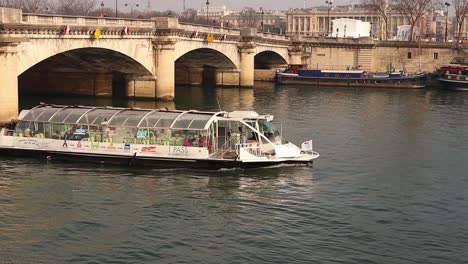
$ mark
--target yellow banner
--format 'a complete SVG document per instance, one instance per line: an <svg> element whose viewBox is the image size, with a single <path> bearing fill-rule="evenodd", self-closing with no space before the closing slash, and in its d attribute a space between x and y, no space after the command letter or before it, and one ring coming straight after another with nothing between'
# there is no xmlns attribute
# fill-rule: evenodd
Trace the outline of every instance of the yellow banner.
<svg viewBox="0 0 468 264"><path fill-rule="evenodd" d="M207 42L213 42L215 38L214 35L210 34L208 34L207 37Z"/></svg>
<svg viewBox="0 0 468 264"><path fill-rule="evenodd" d="M99 28L95 30L94 35L95 39L99 39L100 38L102 34L100 29Z"/></svg>

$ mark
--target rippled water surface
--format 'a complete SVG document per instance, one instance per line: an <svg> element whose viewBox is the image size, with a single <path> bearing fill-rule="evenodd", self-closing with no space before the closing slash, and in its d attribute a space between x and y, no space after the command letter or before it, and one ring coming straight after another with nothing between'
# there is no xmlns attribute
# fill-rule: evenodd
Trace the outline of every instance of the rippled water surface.
<svg viewBox="0 0 468 264"><path fill-rule="evenodd" d="M223 110L250 109L275 115L277 120L283 122L284 136L297 144L312 137L315 148L321 155L312 168L294 167L247 170L201 171L179 169L169 170L156 170L144 168L104 167L94 165L49 163L43 160L0 158L0 263L408 263L468 263L468 93L433 90L394 90L274 87L268 84L258 84L254 90L194 88L178 87L176 103L156 103L149 101L135 101L121 102L103 99L75 98L23 98L21 105L28 107L46 99L50 102L173 108L218 110L217 98Z"/></svg>

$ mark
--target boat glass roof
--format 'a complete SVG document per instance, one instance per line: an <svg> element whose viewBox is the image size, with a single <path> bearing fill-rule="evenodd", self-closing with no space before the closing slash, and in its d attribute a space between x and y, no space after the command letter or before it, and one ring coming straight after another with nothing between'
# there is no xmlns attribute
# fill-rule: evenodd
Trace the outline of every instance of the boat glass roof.
<svg viewBox="0 0 468 264"><path fill-rule="evenodd" d="M54 116L52 116L48 122L53 123L72 123L72 124L76 123L81 116L86 112L90 110L88 109L81 109L67 108L63 108L55 113Z"/></svg>
<svg viewBox="0 0 468 264"><path fill-rule="evenodd" d="M111 119L108 124L110 126L117 127L121 126L122 127L137 127L137 126L140 122L142 118L150 112L152 111L148 110L143 110L139 111L131 110L125 110L121 112L120 112Z"/></svg>
<svg viewBox="0 0 468 264"><path fill-rule="evenodd" d="M217 112L181 111L120 108L98 107L73 106L41 105L30 110L21 121L61 123L67 124L90 125L98 126L106 122L108 126L118 127L160 128L182 129L195 130L205 130L214 117L219 115L223 116L225 112Z"/></svg>
<svg viewBox="0 0 468 264"><path fill-rule="evenodd" d="M109 121L109 119L120 111L122 110L117 109L110 109L96 108L84 114L77 122L77 124L84 125L100 125L104 122Z"/></svg>
<svg viewBox="0 0 468 264"><path fill-rule="evenodd" d="M22 119L23 121L42 122L48 122L48 120L58 111L62 108L45 107L42 108L35 108L30 110L26 116Z"/></svg>

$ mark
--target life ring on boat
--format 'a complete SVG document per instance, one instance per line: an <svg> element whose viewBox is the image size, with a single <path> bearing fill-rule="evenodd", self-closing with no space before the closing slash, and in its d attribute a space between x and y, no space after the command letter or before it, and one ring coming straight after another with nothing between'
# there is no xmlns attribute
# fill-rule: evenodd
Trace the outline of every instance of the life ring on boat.
<svg viewBox="0 0 468 264"><path fill-rule="evenodd" d="M257 155L258 155L260 151L260 147L258 142L253 142L255 143L249 143L248 146L249 149L252 154Z"/></svg>

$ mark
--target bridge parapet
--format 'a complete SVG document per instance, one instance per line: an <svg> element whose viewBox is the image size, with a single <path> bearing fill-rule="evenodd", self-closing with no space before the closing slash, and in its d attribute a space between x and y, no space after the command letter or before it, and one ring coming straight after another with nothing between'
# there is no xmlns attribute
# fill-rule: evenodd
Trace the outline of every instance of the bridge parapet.
<svg viewBox="0 0 468 264"><path fill-rule="evenodd" d="M215 26L212 27L204 25L195 24L183 23L179 22L179 27L184 30L188 31L197 32L209 33L220 34L226 34L231 35L240 36L240 30L238 29L234 29Z"/></svg>
<svg viewBox="0 0 468 264"><path fill-rule="evenodd" d="M290 37L286 35L274 34L275 33L265 32L257 32L257 36L261 38L268 39L277 40L290 41Z"/></svg>
<svg viewBox="0 0 468 264"><path fill-rule="evenodd" d="M73 16L69 16L46 14L22 14L22 24L39 25L63 25L86 26L129 26L143 28L151 28L155 27L155 22L152 20L132 19L116 18L91 17Z"/></svg>

